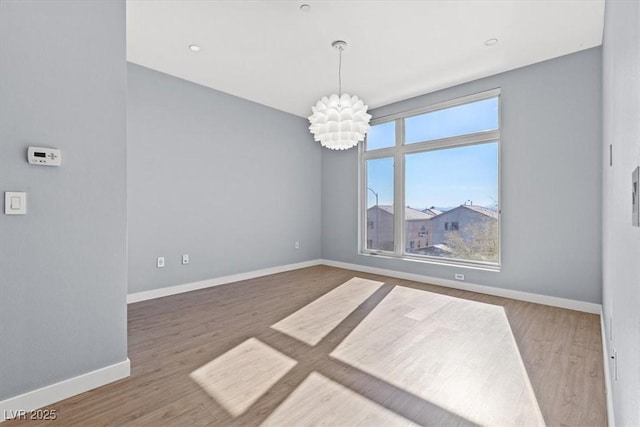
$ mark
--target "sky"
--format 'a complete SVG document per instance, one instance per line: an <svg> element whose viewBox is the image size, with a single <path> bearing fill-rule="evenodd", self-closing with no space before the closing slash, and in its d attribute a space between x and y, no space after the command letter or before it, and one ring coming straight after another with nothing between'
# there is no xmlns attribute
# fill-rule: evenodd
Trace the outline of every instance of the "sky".
<svg viewBox="0 0 640 427"><path fill-rule="evenodd" d="M432 207L453 207L469 202L480 206L495 207L498 199L498 142L489 142L480 144L435 150L419 153L405 155L405 204L418 209ZM498 98L493 98L408 118L405 122L406 144L493 129L498 128ZM393 205L393 157L367 160L368 208L376 204L374 192L378 194L378 203L382 205ZM367 150L393 146L395 142L395 128L394 121L371 127L367 142Z"/></svg>

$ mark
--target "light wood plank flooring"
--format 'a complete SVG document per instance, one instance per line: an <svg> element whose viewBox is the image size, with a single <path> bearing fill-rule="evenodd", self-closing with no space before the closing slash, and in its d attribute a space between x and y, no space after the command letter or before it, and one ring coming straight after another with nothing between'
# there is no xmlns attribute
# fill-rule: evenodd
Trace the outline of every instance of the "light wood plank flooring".
<svg viewBox="0 0 640 427"><path fill-rule="evenodd" d="M279 425L288 424L297 411L308 425L323 419L330 425L475 425L482 421L445 408L448 404L423 394L410 375L400 379L397 366L411 369L409 361L393 359L403 353L377 348L386 357L368 366L365 362L379 345L393 345L386 341L364 340L367 335L376 336L376 328L382 333L386 323L384 307L393 291L415 289L499 306L503 308L517 346L540 412L546 424L552 426L606 426L606 412L599 317L595 315L324 266L304 269L129 305L129 356L132 366L131 377L52 405L59 418L55 421L8 421L2 426L35 425L92 426L146 426ZM296 329L296 324L283 320L309 305L311 316L322 320L323 313L314 302L325 295L341 320L333 330ZM411 295L393 307L400 317L386 319L393 322L389 328L404 322L426 322L433 313ZM384 283L380 286L343 295L354 311L338 308L340 299L331 299L343 291L330 292L355 276ZM429 351L415 352L417 373L422 369ZM243 360L261 360L254 373L248 373ZM458 379L461 395L473 387ZM495 368L506 362L496 356ZM465 360L475 352L467 346ZM427 297L434 300L432 307L438 306L442 299ZM412 343L410 336L398 345ZM311 345L300 340L296 336L317 344ZM536 424L535 416L526 423Z"/></svg>

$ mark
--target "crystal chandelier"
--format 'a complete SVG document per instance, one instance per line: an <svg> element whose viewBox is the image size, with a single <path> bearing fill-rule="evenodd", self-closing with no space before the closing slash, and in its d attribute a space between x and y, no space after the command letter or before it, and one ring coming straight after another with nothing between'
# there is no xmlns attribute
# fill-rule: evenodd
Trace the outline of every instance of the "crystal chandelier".
<svg viewBox="0 0 640 427"><path fill-rule="evenodd" d="M339 51L339 66L338 71L339 89L338 94L322 97L312 108L313 114L308 118L311 124L309 128L315 140L320 142L326 148L337 150L344 150L356 146L359 141L363 141L366 133L370 126L369 122L371 115L367 113L367 106L357 97L342 92L341 85L341 71L342 53L347 43L343 41L334 41L331 46Z"/></svg>

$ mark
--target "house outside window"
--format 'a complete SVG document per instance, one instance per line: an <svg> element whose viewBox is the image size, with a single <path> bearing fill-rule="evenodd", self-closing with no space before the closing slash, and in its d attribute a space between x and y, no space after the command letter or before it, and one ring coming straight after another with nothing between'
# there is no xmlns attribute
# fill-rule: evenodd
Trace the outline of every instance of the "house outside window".
<svg viewBox="0 0 640 427"><path fill-rule="evenodd" d="M360 207L367 225L362 234L362 242L367 242L362 252L384 252L387 256L451 264L479 265L484 268L499 269L500 264L499 225L500 221L499 188L500 108L500 89L485 92L407 112L374 119L366 140L360 149L360 168L361 172ZM369 221L376 221L375 231Z"/></svg>

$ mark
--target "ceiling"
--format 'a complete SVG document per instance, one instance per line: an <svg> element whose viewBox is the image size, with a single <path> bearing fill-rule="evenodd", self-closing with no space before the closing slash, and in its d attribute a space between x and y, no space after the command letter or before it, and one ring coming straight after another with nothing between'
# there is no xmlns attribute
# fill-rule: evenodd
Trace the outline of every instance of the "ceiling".
<svg viewBox="0 0 640 427"><path fill-rule="evenodd" d="M604 15L604 0L565 0L352 1L217 1L127 0L127 57L128 61L303 117L311 115L310 107L322 96L338 92L338 52L331 47L333 40L345 40L349 44L343 54L342 73L343 92L358 96L372 108L596 46L602 43ZM498 43L487 47L484 41L497 37ZM191 44L201 46L199 53L188 49ZM311 6L307 13L300 8L305 4Z"/></svg>

